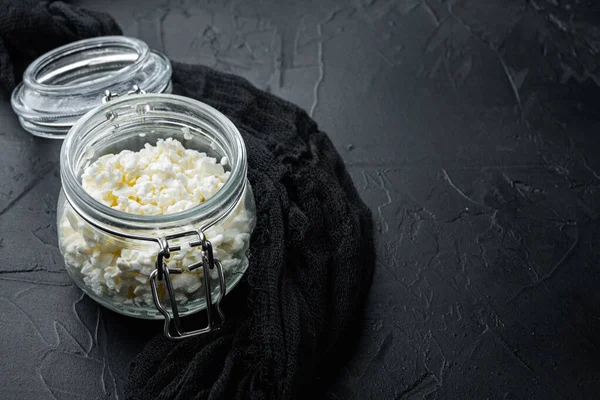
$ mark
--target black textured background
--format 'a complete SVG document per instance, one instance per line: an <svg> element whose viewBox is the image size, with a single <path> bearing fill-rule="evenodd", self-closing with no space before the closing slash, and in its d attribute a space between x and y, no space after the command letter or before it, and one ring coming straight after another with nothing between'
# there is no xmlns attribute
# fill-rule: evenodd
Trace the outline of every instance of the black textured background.
<svg viewBox="0 0 600 400"><path fill-rule="evenodd" d="M139 37L177 62L200 63L247 77L252 83L305 107L332 138L376 220L378 261L359 346L327 395L333 399L524 399L597 398L600 387L600 229L597 222L600 209L600 115L600 6L591 1L526 0L439 0L269 1L83 0L80 5L113 14L127 35ZM0 110L0 399L85 399L122 397L129 361L160 326L119 316L96 305L69 282L56 244L55 207L59 189L58 160L60 143L33 138L21 129L4 93Z"/></svg>

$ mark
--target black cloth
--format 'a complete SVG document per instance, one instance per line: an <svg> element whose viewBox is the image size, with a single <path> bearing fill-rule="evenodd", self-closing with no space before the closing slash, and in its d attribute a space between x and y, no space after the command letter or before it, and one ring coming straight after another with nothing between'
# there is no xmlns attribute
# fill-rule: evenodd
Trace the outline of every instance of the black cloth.
<svg viewBox="0 0 600 400"><path fill-rule="evenodd" d="M228 116L242 133L248 151L249 177L257 202L257 224L251 240L246 288L235 288L232 295L248 292L247 300L229 301L226 311L230 322L225 330L214 338L189 339L176 345L160 337L150 342L133 364L127 388L129 398L140 399L162 398L169 399L274 399L303 398L322 389L328 378L339 367L341 358L351 352L353 332L357 332L361 306L369 286L374 264L371 216L368 209L359 198L342 160L326 135L318 129L317 124L300 108L256 88L244 79L204 67L174 64L175 93L207 102Z"/></svg>
<svg viewBox="0 0 600 400"><path fill-rule="evenodd" d="M351 350L361 316L361 307L369 287L374 266L371 213L360 199L340 157L328 137L303 110L254 87L244 79L200 66L174 64L174 93L205 101L227 115L241 131L248 151L249 177L257 202L257 225L251 239L250 264L244 280L225 300L227 322L222 330L208 337L194 338L177 343L166 341L159 332L132 364L126 389L128 399L276 399L299 398L321 394L324 387ZM0 51L2 86L13 88L17 71L42 52L78 38L117 32L116 25L104 15L78 10L60 2L8 2L0 0L0 6L8 6L9 13L0 19L0 36L4 44ZM21 21L26 30L16 27Z"/></svg>
<svg viewBox="0 0 600 400"><path fill-rule="evenodd" d="M33 60L42 54L55 48L74 41L96 36L121 34L121 30L114 20L106 14L77 8L61 1L41 0L0 0L0 86L10 92L20 80L25 69Z"/></svg>

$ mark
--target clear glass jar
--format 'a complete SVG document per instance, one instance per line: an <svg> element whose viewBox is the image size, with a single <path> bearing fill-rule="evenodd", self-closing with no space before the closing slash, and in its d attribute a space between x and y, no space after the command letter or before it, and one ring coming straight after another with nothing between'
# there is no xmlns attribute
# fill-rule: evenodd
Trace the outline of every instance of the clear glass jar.
<svg viewBox="0 0 600 400"><path fill-rule="evenodd" d="M222 267L227 292L238 283L248 266L247 252L251 232L255 225L255 206L253 194L247 179L247 165L245 145L239 132L232 122L214 108L189 98L165 94L132 94L111 101L87 113L74 124L63 143L60 162L62 187L58 205L57 221L59 245L68 272L78 286L93 299L110 309L129 316L148 319L163 319L153 300L151 284L152 273L157 270L157 257L165 243L171 250L164 255L169 270L182 269L180 274L169 273L179 315L191 314L207 307L206 287L210 287L211 302L215 303L221 294L218 270L214 269L208 274L210 286L206 285L203 267L189 271L190 266L203 261L203 252L195 237L167 238L181 232L200 229L212 244L214 257ZM86 166L106 154L115 154L123 150L139 151L146 142L154 145L158 139L176 138L188 149L194 149L221 160L224 155L229 160L226 167L231 172L224 186L205 202L193 208L178 213L155 216L144 216L118 211L95 200L82 187L81 176ZM160 302L171 306L165 282L156 280Z"/></svg>
<svg viewBox="0 0 600 400"><path fill-rule="evenodd" d="M24 73L23 80L12 93L11 104L23 128L34 135L46 138L63 139L73 124L83 115L99 105L106 91L122 95L131 90L134 85L149 93L170 93L172 89L171 80L172 71L170 61L162 54L149 48L147 44L138 39L121 36L105 36L78 41L62 46L42 55L30 64Z"/></svg>

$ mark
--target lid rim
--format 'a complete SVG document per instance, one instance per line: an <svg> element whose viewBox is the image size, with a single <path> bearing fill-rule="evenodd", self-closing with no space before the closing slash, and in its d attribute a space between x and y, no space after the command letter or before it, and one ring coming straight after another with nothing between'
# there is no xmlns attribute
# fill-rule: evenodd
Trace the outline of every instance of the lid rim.
<svg viewBox="0 0 600 400"><path fill-rule="evenodd" d="M60 113L47 113L43 111L36 110L29 108L26 104L22 102L20 95L25 86L21 81L13 91L11 98L13 109L19 116L31 122L40 121L47 119L53 119L68 118L78 116L80 117L84 115L89 111L101 105L101 101L100 96L98 104L85 108L81 108L82 112ZM150 93L164 93L169 91L168 89L171 84L170 79L166 82L161 84L156 84L142 89ZM152 53L162 58L162 54L152 51ZM170 67L168 71L170 76ZM157 83L161 83L159 80ZM165 57L164 59L168 61Z"/></svg>
<svg viewBox="0 0 600 400"><path fill-rule="evenodd" d="M23 83L34 91L50 94L59 94L76 90L84 89L89 90L100 89L107 86L112 83L128 79L140 69L149 56L150 50L147 44L139 39L122 36L103 36L89 39L85 39L70 43L54 49L42 55L35 60L28 66L23 75ZM40 83L37 79L37 74L45 67L63 57L76 53L76 52L105 47L112 45L119 45L127 47L137 52L138 56L134 62L121 69L118 74L101 78L92 82L83 82L71 84L50 84Z"/></svg>
<svg viewBox="0 0 600 400"><path fill-rule="evenodd" d="M20 124L26 131L35 136L47 139L58 139L62 140L65 139L69 131L77 121L81 117L91 110L91 109L79 115L68 116L68 118L73 118L76 117L75 122L68 121L63 124L57 122L51 123L35 118L26 118L21 114L17 113ZM152 94L170 94L172 90L172 83L169 81L158 91ZM64 116L60 116L53 119L58 120L67 118ZM101 107L100 103L97 107Z"/></svg>

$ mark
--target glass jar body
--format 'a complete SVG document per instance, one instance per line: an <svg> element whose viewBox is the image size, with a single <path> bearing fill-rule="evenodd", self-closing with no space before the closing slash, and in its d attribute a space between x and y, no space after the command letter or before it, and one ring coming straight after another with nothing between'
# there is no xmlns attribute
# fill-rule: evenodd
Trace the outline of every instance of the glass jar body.
<svg viewBox="0 0 600 400"><path fill-rule="evenodd" d="M156 243L126 239L96 228L81 217L66 200L61 189L57 210L57 220L59 247L69 274L78 287L97 302L114 311L130 316L147 319L163 319L154 305L149 280L150 273L156 268L156 260L159 249ZM221 221L204 232L213 247L214 256L222 265L228 293L239 281L248 267L247 252L251 233L255 223L255 204L251 188L248 183L244 195L229 214ZM201 251L199 247L187 247L171 255L167 262L169 268L181 268L183 272L171 276L180 315L188 315L207 308L203 289L204 281L202 267L188 272L187 267L201 261ZM154 236L159 237L183 231L201 229L204 221L200 219L176 228L155 231ZM210 272L213 304L220 294L217 271ZM165 299L165 289L162 282L159 286L159 295Z"/></svg>
<svg viewBox="0 0 600 400"><path fill-rule="evenodd" d="M246 176L247 166L243 141L232 123L217 111L201 103L178 96L156 95L132 95L91 111L73 126L61 150L61 178L63 186L59 199L57 213L57 228L60 249L68 272L76 284L94 300L112 310L133 317L151 319L164 318L155 306L150 283L150 275L157 267L157 257L161 248L159 239L182 232L200 230L211 243L214 257L222 266L227 292L238 283L248 266L247 252L256 217L254 197ZM81 184L81 175L87 166L106 154L115 154L123 150L138 151L147 143L154 145L157 141L168 138L179 140L188 149L193 149L219 159L226 156L230 174L226 183L215 195L196 207L174 214L155 216L143 216L123 213L102 204L86 193ZM203 267L190 270L191 266L202 262L201 246L190 246L195 238L184 237L167 242L173 250L166 259L167 268L182 272L170 274L179 315L187 315L207 308L206 284ZM209 284L212 303L220 296L219 275L214 268L209 273ZM161 303L168 305L171 301L163 281L158 281L157 290Z"/></svg>

